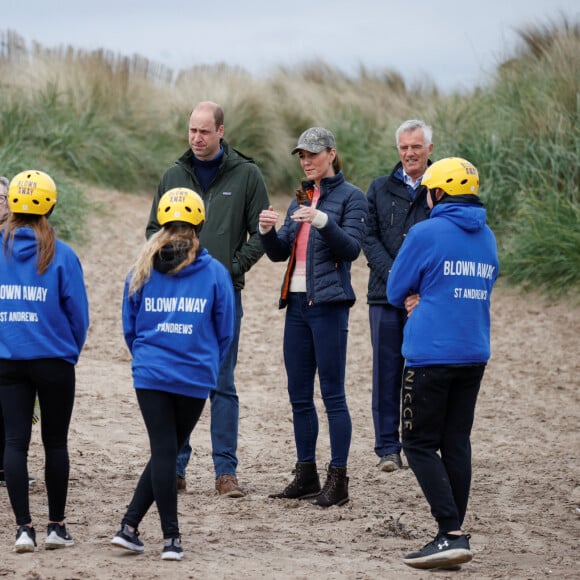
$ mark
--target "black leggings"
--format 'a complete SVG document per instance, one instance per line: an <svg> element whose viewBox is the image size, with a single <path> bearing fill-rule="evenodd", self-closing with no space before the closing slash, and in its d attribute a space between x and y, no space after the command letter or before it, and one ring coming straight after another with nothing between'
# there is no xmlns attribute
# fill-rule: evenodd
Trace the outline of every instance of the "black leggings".
<svg viewBox="0 0 580 580"><path fill-rule="evenodd" d="M3 472L4 454L5 441L5 437L4 433L5 433L3 417L2 413L1 398L0 400L0 472L4 473Z"/></svg>
<svg viewBox="0 0 580 580"><path fill-rule="evenodd" d="M60 522L64 519L68 488L70 464L67 443L69 427L74 404L75 390L75 366L61 359L37 359L33 360L0 360L0 402L4 421L5 435L4 471L10 500L18 526L30 524L32 520L30 512L27 458L31 435L34 404L38 392L41 414L41 432L45 455L45 477L50 521Z"/></svg>
<svg viewBox="0 0 580 580"><path fill-rule="evenodd" d="M470 439L477 397L486 365L467 366L437 366L414 368L406 367L404 371L402 416L403 446L409 465L414 473L431 508L431 512L438 524L440 532L460 530L466 513L471 483L471 446Z"/></svg>
<svg viewBox="0 0 580 580"><path fill-rule="evenodd" d="M149 437L151 457L140 477L131 502L121 523L137 527L155 500L161 523L164 539L180 537L177 512L177 494L176 463L178 452L197 423L205 405L206 400L154 390L136 389L137 398Z"/></svg>

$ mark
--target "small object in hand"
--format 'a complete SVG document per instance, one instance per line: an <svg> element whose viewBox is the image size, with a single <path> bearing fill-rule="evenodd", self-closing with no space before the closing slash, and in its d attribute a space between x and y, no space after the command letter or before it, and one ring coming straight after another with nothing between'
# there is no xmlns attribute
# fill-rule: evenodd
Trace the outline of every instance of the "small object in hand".
<svg viewBox="0 0 580 580"><path fill-rule="evenodd" d="M296 197L298 204L302 204L306 203L309 199L308 193L307 192L300 189L296 189L295 192Z"/></svg>

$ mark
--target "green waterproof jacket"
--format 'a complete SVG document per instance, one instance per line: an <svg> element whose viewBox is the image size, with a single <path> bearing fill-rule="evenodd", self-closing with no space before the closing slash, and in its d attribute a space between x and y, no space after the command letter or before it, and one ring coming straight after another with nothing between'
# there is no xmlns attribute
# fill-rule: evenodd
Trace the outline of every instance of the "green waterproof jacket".
<svg viewBox="0 0 580 580"><path fill-rule="evenodd" d="M176 187L186 187L194 190L202 197L205 205L206 217L200 236L200 242L214 258L218 259L230 272L235 289L243 289L245 281L245 273L264 255L258 232L258 218L261 211L269 206L268 193L261 172L253 160L243 155L228 145L226 141L222 140L224 154L216 176L207 190L203 190L195 174L193 166L193 152L189 150L177 160L175 165L168 169L162 176L154 198L145 235L149 237L160 229L157 217L157 207L160 199L165 192Z"/></svg>

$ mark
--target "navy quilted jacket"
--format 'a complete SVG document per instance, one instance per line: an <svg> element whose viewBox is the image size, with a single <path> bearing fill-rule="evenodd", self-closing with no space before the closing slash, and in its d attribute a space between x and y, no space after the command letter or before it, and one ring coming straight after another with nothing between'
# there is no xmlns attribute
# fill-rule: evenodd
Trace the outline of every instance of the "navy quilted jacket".
<svg viewBox="0 0 580 580"><path fill-rule="evenodd" d="M387 304L386 283L394 260L411 226L428 218L429 210L426 199L426 187L420 186L417 190L415 199L411 201L407 187L396 175L402 166L400 161L391 174L376 178L370 185L367 195L369 206L369 213L367 223L367 234L363 243L363 250L370 270L367 299L368 304Z"/></svg>
<svg viewBox="0 0 580 580"><path fill-rule="evenodd" d="M320 229L312 227L308 241L306 267L307 300L312 304L317 303L346 302L353 305L356 298L351 282L350 271L351 263L359 256L366 231L366 223L368 208L367 199L361 190L345 180L344 175L340 172L336 175L322 180L320 186L320 197L316 208L328 215L328 221L325 227ZM286 307L289 282L295 264L294 253L294 245L299 228L302 224L292 221L290 217L298 208L298 203L295 198L289 206L284 223L278 232L273 229L266 234L260 236L265 252L272 261L277 262L284 261L290 258L283 283L279 307ZM313 190L313 182L303 182L303 190Z"/></svg>

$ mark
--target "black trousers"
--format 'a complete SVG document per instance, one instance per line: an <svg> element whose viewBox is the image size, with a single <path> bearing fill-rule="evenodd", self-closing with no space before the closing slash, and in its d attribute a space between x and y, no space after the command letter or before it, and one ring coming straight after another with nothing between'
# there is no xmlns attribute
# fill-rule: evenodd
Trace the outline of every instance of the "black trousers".
<svg viewBox="0 0 580 580"><path fill-rule="evenodd" d="M177 487L176 464L178 452L197 423L205 405L206 400L154 390L136 389L137 398L149 437L151 456L140 477L132 499L122 522L136 528L154 502L157 506L164 538L175 538L180 536L177 511Z"/></svg>
<svg viewBox="0 0 580 580"><path fill-rule="evenodd" d="M0 400L0 471L4 472L3 471L4 456L5 438L5 432L4 423L1 404L1 398Z"/></svg>
<svg viewBox="0 0 580 580"><path fill-rule="evenodd" d="M0 360L0 403L3 415L5 434L4 470L10 500L18 526L31 523L27 462L27 458L31 435L34 404L38 392L41 414L41 433L45 454L45 480L48 499L48 520L60 522L64 519L68 488L70 466L67 441L75 394L75 365L60 359L37 359L33 360Z"/></svg>
<svg viewBox="0 0 580 580"><path fill-rule="evenodd" d="M403 385L402 422L403 448L409 464L431 508L431 512L438 524L440 533L461 529L467 508L471 482L471 446L470 439L477 397L485 368L485 364L458 366L405 367Z"/></svg>

